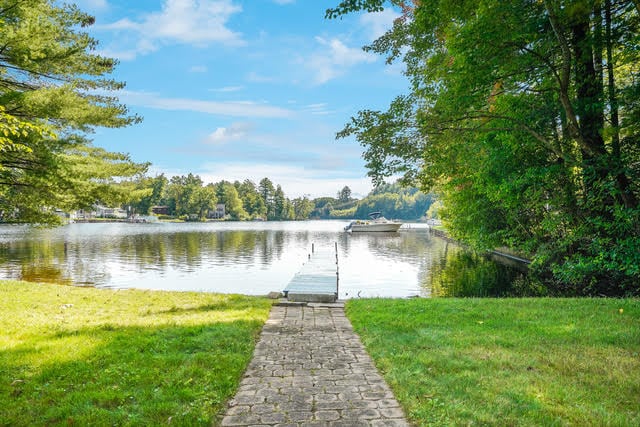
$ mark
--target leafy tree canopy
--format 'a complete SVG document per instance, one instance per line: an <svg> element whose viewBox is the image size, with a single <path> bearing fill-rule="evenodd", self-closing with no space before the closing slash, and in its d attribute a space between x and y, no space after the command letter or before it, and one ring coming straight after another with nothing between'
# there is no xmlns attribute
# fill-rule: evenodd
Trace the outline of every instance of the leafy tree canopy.
<svg viewBox="0 0 640 427"><path fill-rule="evenodd" d="M120 127L138 122L140 118L131 114L110 94L124 85L106 77L113 69L117 61L93 53L98 43L82 29L94 23L93 18L72 5L62 5L52 0L0 0L0 117L0 215L3 221L56 222L57 218L53 213L54 209L80 208L99 201L107 202L122 196L113 185L118 179L144 173L149 165L133 163L127 155L110 153L92 146L83 135L97 127Z"/></svg>
<svg viewBox="0 0 640 427"><path fill-rule="evenodd" d="M466 0L461 2L434 0L408 1L346 0L326 13L330 19L355 11L376 11L387 4L402 12L391 30L364 49L387 56L387 61L403 60L411 86L410 93L398 97L385 112L362 110L336 136L354 135L365 149L364 157L375 183L399 173L404 180L438 192L444 205L439 211L452 235L482 249L505 245L531 254L534 267L548 285L568 294L639 294L640 290L640 211L638 207L640 168L639 132L640 56L640 10L636 1L619 0L531 1Z"/></svg>

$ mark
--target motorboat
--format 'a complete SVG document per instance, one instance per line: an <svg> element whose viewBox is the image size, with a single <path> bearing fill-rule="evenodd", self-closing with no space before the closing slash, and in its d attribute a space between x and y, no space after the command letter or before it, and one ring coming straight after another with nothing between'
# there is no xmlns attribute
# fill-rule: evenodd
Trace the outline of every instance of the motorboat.
<svg viewBox="0 0 640 427"><path fill-rule="evenodd" d="M381 212L373 212L368 215L370 219L368 220L356 220L352 222L344 228L345 231L358 232L397 232L402 225L402 223L389 220L384 217Z"/></svg>

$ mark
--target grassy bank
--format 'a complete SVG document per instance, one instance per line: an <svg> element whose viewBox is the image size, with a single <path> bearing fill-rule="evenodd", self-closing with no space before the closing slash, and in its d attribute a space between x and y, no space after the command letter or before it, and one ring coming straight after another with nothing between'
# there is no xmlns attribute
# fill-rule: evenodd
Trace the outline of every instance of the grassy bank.
<svg viewBox="0 0 640 427"><path fill-rule="evenodd" d="M417 425L599 425L640 426L640 300L581 299L417 299L413 300L351 300L347 305L347 313L362 340L404 407L411 421Z"/></svg>
<svg viewBox="0 0 640 427"><path fill-rule="evenodd" d="M210 425L232 395L251 356L255 341L271 307L270 300L250 297L196 293L103 290L0 281L0 414L0 425L24 426L63 425Z"/></svg>

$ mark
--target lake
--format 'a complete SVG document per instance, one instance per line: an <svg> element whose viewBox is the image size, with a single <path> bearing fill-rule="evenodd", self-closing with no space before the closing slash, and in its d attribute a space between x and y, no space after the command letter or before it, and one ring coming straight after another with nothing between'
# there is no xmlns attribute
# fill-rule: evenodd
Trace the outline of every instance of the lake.
<svg viewBox="0 0 640 427"><path fill-rule="evenodd" d="M288 222L149 223L145 224L113 223L72 224L52 229L10 225L0 226L0 278L104 288L130 288L179 291L196 291L261 295L274 291L282 291L307 258L313 244L317 250L333 250L337 242L340 274L340 298L369 297L394 297L504 294L514 280L522 276L522 272L467 251L455 244L431 235L424 224L405 224L399 233L346 233L342 231L348 221L302 221Z"/></svg>

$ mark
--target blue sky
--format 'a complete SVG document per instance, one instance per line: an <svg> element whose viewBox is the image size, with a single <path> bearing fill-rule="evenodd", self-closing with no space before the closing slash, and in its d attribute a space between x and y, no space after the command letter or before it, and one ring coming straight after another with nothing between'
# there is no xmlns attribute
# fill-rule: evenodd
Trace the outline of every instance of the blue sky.
<svg viewBox="0 0 640 427"><path fill-rule="evenodd" d="M152 162L151 174L179 175L197 173L207 182L270 178L275 184L280 184L288 198L334 196L347 184L355 196L364 196L372 188L362 158L362 148L353 140L335 140L335 134L360 109L386 109L392 99L406 90L407 84L400 65L386 65L383 57L363 52L361 48L390 28L397 14L391 10L374 14L355 14L339 20L324 20L325 9L339 4L339 0L76 0L77 5L97 18L89 33L100 41L99 52L121 61L112 77L128 85L117 96L133 112L144 117L143 123L122 129L98 129L93 136L94 144L112 151L129 153L135 162Z"/></svg>

